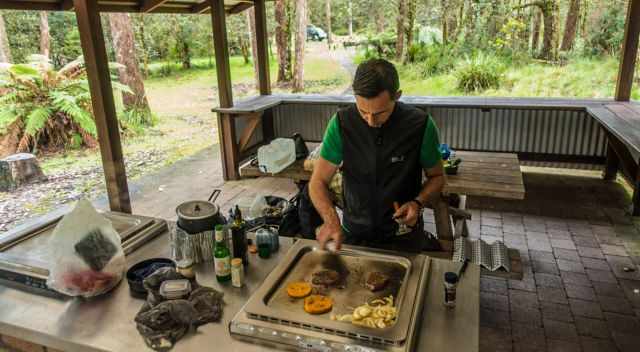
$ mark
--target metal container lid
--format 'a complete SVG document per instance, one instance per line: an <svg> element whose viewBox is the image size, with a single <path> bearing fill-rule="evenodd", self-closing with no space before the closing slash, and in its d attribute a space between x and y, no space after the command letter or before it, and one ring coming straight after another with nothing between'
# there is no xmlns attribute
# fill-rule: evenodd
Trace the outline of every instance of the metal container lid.
<svg viewBox="0 0 640 352"><path fill-rule="evenodd" d="M207 219L218 214L219 210L219 206L208 201L196 200L182 203L176 208L176 212L179 218L187 220L202 220Z"/></svg>
<svg viewBox="0 0 640 352"><path fill-rule="evenodd" d="M159 292L161 295L167 299L171 299L180 298L186 296L191 290L191 286L189 280L167 280L162 282Z"/></svg>

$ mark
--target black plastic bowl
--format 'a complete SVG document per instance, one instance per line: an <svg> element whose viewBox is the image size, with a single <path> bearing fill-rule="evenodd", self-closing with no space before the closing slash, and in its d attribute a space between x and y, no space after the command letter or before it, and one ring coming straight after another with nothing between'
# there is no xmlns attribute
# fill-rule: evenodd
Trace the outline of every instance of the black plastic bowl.
<svg viewBox="0 0 640 352"><path fill-rule="evenodd" d="M152 265L157 265L158 268L163 267L171 267L175 268L175 264L173 260L166 258L152 258L137 263L135 264L127 270L126 275L127 281L129 285L130 291L131 296L135 298L145 299L147 296L147 292L144 288L142 281L143 281L145 277L151 274L151 272L147 273L142 277L138 275L135 275L135 273Z"/></svg>

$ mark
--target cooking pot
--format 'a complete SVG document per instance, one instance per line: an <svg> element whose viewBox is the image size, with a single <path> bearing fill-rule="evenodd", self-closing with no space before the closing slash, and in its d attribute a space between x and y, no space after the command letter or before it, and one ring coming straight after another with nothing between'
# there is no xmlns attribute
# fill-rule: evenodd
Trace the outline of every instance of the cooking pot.
<svg viewBox="0 0 640 352"><path fill-rule="evenodd" d="M181 229L190 234L195 234L207 231L213 231L216 225L226 223L225 218L221 215L219 206L215 204L215 201L222 191L216 188L210 196L207 201L197 200L184 202L177 207L176 211L178 218L177 224Z"/></svg>

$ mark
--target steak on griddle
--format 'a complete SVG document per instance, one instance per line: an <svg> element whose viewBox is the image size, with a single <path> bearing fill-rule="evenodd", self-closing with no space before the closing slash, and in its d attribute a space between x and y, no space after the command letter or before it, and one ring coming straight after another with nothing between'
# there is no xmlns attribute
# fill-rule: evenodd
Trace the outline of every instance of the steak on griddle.
<svg viewBox="0 0 640 352"><path fill-rule="evenodd" d="M385 288L389 281L389 276L384 274L380 272L371 272L368 276L365 285L368 289L374 292L381 290Z"/></svg>
<svg viewBox="0 0 640 352"><path fill-rule="evenodd" d="M312 274L312 283L315 285L331 286L336 284L340 281L340 276L338 272L334 270L322 270Z"/></svg>

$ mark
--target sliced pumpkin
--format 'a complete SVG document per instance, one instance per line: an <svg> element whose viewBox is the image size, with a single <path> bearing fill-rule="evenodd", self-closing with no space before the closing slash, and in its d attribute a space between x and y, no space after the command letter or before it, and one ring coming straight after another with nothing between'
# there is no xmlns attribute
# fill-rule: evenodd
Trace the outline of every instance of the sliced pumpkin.
<svg viewBox="0 0 640 352"><path fill-rule="evenodd" d="M287 293L290 297L295 298L303 298L307 296L311 293L312 288L310 284L305 282L292 282L294 283L289 283L287 286Z"/></svg>
<svg viewBox="0 0 640 352"><path fill-rule="evenodd" d="M307 313L314 314L323 314L331 311L333 304L333 300L329 297L321 295L311 295L306 297L304 301L304 309Z"/></svg>

